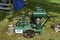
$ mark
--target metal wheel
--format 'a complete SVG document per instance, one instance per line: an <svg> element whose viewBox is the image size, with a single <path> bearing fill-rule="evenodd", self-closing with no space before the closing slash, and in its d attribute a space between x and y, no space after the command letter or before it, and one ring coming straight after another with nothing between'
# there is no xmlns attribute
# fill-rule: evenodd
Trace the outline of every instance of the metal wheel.
<svg viewBox="0 0 60 40"><path fill-rule="evenodd" d="M55 32L58 32L60 29L60 22L56 23L50 28L54 29Z"/></svg>
<svg viewBox="0 0 60 40"><path fill-rule="evenodd" d="M35 36L35 34L33 30L28 30L24 32L23 35L23 36L27 38L31 38Z"/></svg>

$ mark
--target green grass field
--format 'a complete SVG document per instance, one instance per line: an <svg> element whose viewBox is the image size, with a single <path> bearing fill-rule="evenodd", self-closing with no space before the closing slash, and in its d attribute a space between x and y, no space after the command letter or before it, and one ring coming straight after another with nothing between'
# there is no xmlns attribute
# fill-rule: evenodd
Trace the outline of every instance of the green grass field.
<svg viewBox="0 0 60 40"><path fill-rule="evenodd" d="M39 4L38 3L36 4L36 1L35 4L34 3L29 4L27 7L29 8L30 7L31 9L34 9L34 6L38 4L40 6L47 11L48 15L57 15L59 17L52 18L46 23L46 25L43 27L43 29L42 29L42 34L40 35L36 33L35 37L32 38L25 38L25 37L23 37L23 35L19 35L19 37L17 37L16 35L8 35L6 34L6 27L9 24L13 22L8 22L7 17L8 17L8 15L7 16L6 15L4 15L2 17L0 17L1 20L0 22L0 40L60 40L60 32L58 32L57 33L51 28L52 25L57 22L60 21L60 5L59 5L60 4L60 0L54 0L52 1L52 0L50 0L48 1L46 0L47 2L49 2L49 4L45 4L45 2L42 3L41 4ZM13 16L15 17L16 16L20 14L21 11L20 10L14 15ZM23 11L24 9L22 9ZM29 5L31 5L29 6ZM4 17L3 17L4 16Z"/></svg>

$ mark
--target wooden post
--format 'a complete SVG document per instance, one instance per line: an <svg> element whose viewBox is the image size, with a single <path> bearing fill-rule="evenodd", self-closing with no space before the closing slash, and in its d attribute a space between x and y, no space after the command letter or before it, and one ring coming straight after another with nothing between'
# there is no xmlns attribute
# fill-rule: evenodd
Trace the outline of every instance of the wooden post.
<svg viewBox="0 0 60 40"><path fill-rule="evenodd" d="M13 6L11 2L11 0L7 0L9 3L10 10L10 14L12 14Z"/></svg>

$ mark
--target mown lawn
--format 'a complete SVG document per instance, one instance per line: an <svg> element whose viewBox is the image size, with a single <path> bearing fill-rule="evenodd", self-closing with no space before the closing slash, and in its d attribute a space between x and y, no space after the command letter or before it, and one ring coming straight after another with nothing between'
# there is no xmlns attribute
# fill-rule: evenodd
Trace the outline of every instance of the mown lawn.
<svg viewBox="0 0 60 40"><path fill-rule="evenodd" d="M52 1L52 0L50 0L49 2L51 1L52 2L51 4L49 3L49 4L44 4L44 3L41 3L40 6L47 11L48 15L57 15L58 17L52 18L47 22L46 25L43 27L43 29L42 29L42 34L40 35L36 33L35 37L32 38L25 38L25 37L23 37L23 35L21 35L18 37L16 35L8 35L6 34L6 27L9 24L13 22L8 22L7 17L4 18L3 21L0 21L0 40L60 40L60 32L58 32L56 33L51 27L53 24L57 22L60 21L60 5L56 6L54 3L58 4L59 3L60 4L60 1L59 0L54 0ZM35 4L33 5L33 3L30 4L30 6L28 6L28 9L30 7L30 8L33 8ZM20 11L18 13L15 14L18 15L20 14ZM56 6L56 7L55 6Z"/></svg>

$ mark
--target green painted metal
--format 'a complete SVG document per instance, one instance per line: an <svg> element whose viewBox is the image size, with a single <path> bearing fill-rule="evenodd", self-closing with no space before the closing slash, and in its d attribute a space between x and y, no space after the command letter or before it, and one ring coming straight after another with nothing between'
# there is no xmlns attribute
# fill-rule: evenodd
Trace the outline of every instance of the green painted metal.
<svg viewBox="0 0 60 40"><path fill-rule="evenodd" d="M14 26L14 30L18 30L18 29L21 30L22 29L24 33L24 31L26 31L26 30L33 30L34 32L38 32L40 34L42 32L42 26L41 25L42 22L40 21L39 24L36 24L36 21L33 20L35 23L32 22L32 21L30 22L30 21L25 20L26 19L26 15L23 14L21 16L22 19L18 19L15 26ZM41 17L45 17L46 16L46 12L41 8L40 7L36 7L36 10L35 11L33 11L33 14L31 15L30 20L32 16L33 18L35 18L35 20L36 20L36 18L39 18L41 20ZM35 18L36 17L36 18Z"/></svg>
<svg viewBox="0 0 60 40"><path fill-rule="evenodd" d="M34 12L33 11L33 16L36 17L42 17L46 16L46 14L45 10L41 9L43 8L37 7L36 8Z"/></svg>

